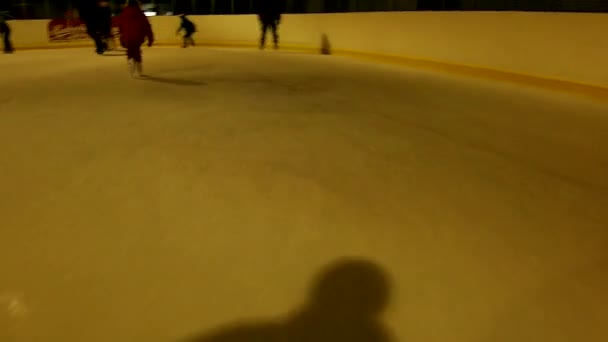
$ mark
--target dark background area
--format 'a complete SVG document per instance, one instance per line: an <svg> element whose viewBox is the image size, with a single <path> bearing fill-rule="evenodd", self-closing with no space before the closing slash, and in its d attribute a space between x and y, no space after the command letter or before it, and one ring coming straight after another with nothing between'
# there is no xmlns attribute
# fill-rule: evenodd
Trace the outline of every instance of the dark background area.
<svg viewBox="0 0 608 342"><path fill-rule="evenodd" d="M608 0L284 0L287 13L318 13L376 11L450 10L461 11L545 11L568 12L608 12ZM254 0L142 0L142 4L155 4L160 15L181 13L194 14L251 14ZM0 0L0 11L7 11L14 17L18 19L35 19L62 18L73 5L74 0ZM114 11L118 13L125 0L110 0Z"/></svg>

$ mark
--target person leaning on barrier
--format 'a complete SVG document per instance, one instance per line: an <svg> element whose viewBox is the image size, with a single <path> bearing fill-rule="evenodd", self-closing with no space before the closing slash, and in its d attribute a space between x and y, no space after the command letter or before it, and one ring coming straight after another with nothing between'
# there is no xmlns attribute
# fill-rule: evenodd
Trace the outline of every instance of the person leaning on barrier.
<svg viewBox="0 0 608 342"><path fill-rule="evenodd" d="M9 54L14 52L10 38L11 29L6 21L7 17L11 17L6 13L0 12L0 36L2 36L3 40L3 49L4 53Z"/></svg>
<svg viewBox="0 0 608 342"><path fill-rule="evenodd" d="M266 35L269 30L271 31L273 36L274 48L278 50L279 42L278 27L281 21L284 5L284 1L280 0L256 0L255 5L255 12L258 16L261 30L260 49L264 49L266 40Z"/></svg>

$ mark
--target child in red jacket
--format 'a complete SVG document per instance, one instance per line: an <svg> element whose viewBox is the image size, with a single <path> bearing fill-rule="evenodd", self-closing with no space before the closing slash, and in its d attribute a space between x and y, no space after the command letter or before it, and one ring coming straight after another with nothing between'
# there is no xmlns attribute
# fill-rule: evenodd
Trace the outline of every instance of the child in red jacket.
<svg viewBox="0 0 608 342"><path fill-rule="evenodd" d="M127 54L129 66L129 70L132 76L141 76L142 72L142 59L141 46L147 38L148 42L148 46L152 46L154 40L154 36L149 21L141 9L138 0L128 0L126 6L123 10L118 20L119 24L121 44L127 49Z"/></svg>

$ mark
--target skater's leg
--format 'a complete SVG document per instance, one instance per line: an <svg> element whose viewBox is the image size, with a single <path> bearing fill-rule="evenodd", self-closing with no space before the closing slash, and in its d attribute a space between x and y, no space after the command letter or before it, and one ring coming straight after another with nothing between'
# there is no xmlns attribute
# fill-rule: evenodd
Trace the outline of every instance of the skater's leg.
<svg viewBox="0 0 608 342"><path fill-rule="evenodd" d="M270 25L268 21L265 20L261 22L261 29L260 48L262 49L265 47L266 37L267 32L270 27Z"/></svg>
<svg viewBox="0 0 608 342"><path fill-rule="evenodd" d="M188 40L190 45L193 46L195 45L193 37L194 32L190 32L188 35Z"/></svg>
<svg viewBox="0 0 608 342"><path fill-rule="evenodd" d="M133 48L131 46L127 45L126 44L127 54L127 59L128 63L129 73L131 76L134 76L135 70L135 65Z"/></svg>
<svg viewBox="0 0 608 342"><path fill-rule="evenodd" d="M137 76L143 76L142 56L142 52L141 47L140 45L137 45L134 52L134 56L135 66L137 74Z"/></svg>
<svg viewBox="0 0 608 342"><path fill-rule="evenodd" d="M128 45L127 46L127 55L128 59L132 59L136 62L140 62L142 61L142 57L141 46L138 44L130 44Z"/></svg>
<svg viewBox="0 0 608 342"><path fill-rule="evenodd" d="M106 45L109 47L106 49L111 50L115 50L115 44L113 35L110 33L106 38Z"/></svg>
<svg viewBox="0 0 608 342"><path fill-rule="evenodd" d="M134 77L141 73L141 64L142 58L141 53L141 49L140 45L136 44L128 44L127 47L127 55L130 75Z"/></svg>
<svg viewBox="0 0 608 342"><path fill-rule="evenodd" d="M102 36L102 39L104 44L104 48L106 51L114 49L113 36L111 32L112 31L109 31L105 30Z"/></svg>
<svg viewBox="0 0 608 342"><path fill-rule="evenodd" d="M94 42L96 47L96 52L99 54L103 54L104 50L104 43L100 34L97 29L98 28L93 25L94 24L86 23L87 28L87 32L88 34Z"/></svg>
<svg viewBox="0 0 608 342"><path fill-rule="evenodd" d="M193 33L194 32L186 32L186 34L184 36L184 48L191 44L193 41L191 37Z"/></svg>
<svg viewBox="0 0 608 342"><path fill-rule="evenodd" d="M279 42L278 27L278 22L276 21L272 21L272 22L270 25L273 37L274 47L276 50L278 47Z"/></svg>
<svg viewBox="0 0 608 342"><path fill-rule="evenodd" d="M127 59L130 60L134 60L136 54L132 45L123 45L127 50Z"/></svg>
<svg viewBox="0 0 608 342"><path fill-rule="evenodd" d="M11 44L10 37L10 33L11 33L10 29L6 29L3 35L4 52L7 53L12 53L13 51L12 42Z"/></svg>

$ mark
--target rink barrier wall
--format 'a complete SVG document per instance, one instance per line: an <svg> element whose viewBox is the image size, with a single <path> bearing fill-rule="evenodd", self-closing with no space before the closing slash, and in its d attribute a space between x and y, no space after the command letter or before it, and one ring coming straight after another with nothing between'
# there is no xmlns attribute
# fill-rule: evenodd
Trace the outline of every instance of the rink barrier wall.
<svg viewBox="0 0 608 342"><path fill-rule="evenodd" d="M608 14L515 12L373 12L367 13L311 14L285 15L280 29L282 49L320 53L325 35L333 54L354 57L377 62L391 63L476 77L480 77L608 98L608 69L604 66L608 57L608 39L604 36L608 29ZM226 15L222 16L190 16L199 29L195 37L198 44L208 46L243 47L255 47L259 38L257 17L250 15ZM17 49L91 46L89 42L66 43L49 43L47 36L48 20L12 21L14 43ZM151 21L158 45L176 46L181 42L176 32L180 20L176 17L151 17Z"/></svg>

